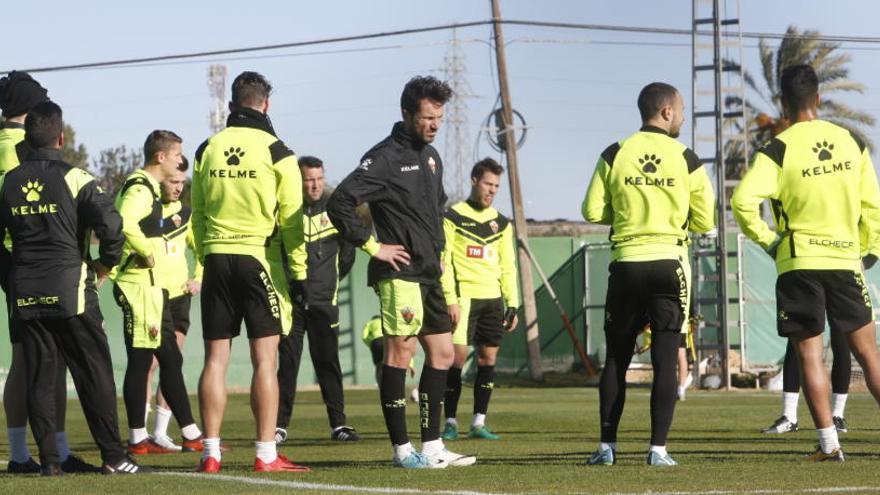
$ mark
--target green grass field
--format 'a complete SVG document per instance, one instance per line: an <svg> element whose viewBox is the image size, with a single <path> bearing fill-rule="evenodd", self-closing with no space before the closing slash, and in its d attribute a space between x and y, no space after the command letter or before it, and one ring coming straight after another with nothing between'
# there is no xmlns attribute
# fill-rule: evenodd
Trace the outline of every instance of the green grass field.
<svg viewBox="0 0 880 495"><path fill-rule="evenodd" d="M880 433L877 408L869 396L860 392L850 396L847 414L851 429L841 439L849 460L843 464L804 464L799 458L815 447L815 433L811 428L781 436L762 435L757 431L779 416L780 394L763 392L693 392L678 406L668 448L681 465L673 468L650 468L643 465L648 435L648 388L631 388L619 440L619 461L615 467L587 467L582 464L598 440L597 390L593 388L497 388L491 406L489 424L504 437L500 442L461 440L447 443L453 451L478 454L477 466L432 471L395 469L390 466L390 450L375 390L356 390L347 392L349 422L363 434L365 440L349 445L329 441L324 409L318 392L302 392L296 407L291 438L279 451L315 470L309 474L253 474L253 427L246 395L231 395L224 428L224 441L234 450L224 454L222 476L192 474L198 459L197 453L142 457L139 462L160 468L161 473L134 477L70 476L48 479L31 476L0 475L0 493L115 494L174 493L336 493L425 493L443 491L450 493L674 493L685 494L880 493ZM99 460L89 437L77 402L71 400L68 424L73 449L93 463ZM464 388L460 417L469 422L472 389ZM409 406L410 433L417 439L417 407ZM802 400L800 425L811 424ZM7 459L7 445L0 443L0 459Z"/></svg>

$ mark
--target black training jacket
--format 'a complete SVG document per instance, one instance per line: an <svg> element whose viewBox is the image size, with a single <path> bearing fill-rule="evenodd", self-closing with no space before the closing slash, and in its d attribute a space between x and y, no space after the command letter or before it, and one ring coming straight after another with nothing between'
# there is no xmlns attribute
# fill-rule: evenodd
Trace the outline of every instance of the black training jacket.
<svg viewBox="0 0 880 495"><path fill-rule="evenodd" d="M67 318L80 314L97 303L94 271L84 262L90 259L91 232L99 238L99 262L111 268L119 262L124 241L121 218L110 196L103 192L89 172L63 162L59 150L39 149L30 153L24 162L4 175L0 187L0 232L7 229L12 239L11 259L4 246L0 262L4 272L9 271L8 288L14 318L27 320L42 318Z"/></svg>
<svg viewBox="0 0 880 495"><path fill-rule="evenodd" d="M339 281L343 279L349 272L355 260L355 247L340 237L337 229L330 220L327 214L326 208L328 197L324 196L314 203L310 204L306 198L304 205L304 229L307 258L307 303L311 305L336 305Z"/></svg>
<svg viewBox="0 0 880 495"><path fill-rule="evenodd" d="M371 258L368 269L368 284L374 285L381 280L395 278L422 283L440 283L440 257L445 243L442 225L444 206L447 199L443 186L441 158L434 147L415 140L405 132L402 121L394 125L391 134L364 155L359 166L336 188L328 203L328 212L330 219L345 239L357 246L364 247L371 238L371 231L356 214L355 209L361 203L368 203L379 243L403 245L411 257L411 263L396 273L388 263Z"/></svg>

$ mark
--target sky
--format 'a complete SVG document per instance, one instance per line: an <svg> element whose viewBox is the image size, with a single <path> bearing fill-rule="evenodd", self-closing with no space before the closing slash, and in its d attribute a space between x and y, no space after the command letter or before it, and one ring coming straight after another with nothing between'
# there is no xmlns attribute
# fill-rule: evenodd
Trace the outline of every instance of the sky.
<svg viewBox="0 0 880 495"><path fill-rule="evenodd" d="M65 118L93 158L100 150L121 145L138 148L152 129L165 128L181 134L188 157L210 133L207 70L210 64L226 64L230 75L226 87L241 70L263 72L275 87L269 114L279 135L298 155L315 155L324 159L328 181L335 184L355 168L364 152L387 135L400 114L399 94L409 77L427 73L444 79L443 64L452 44L452 30L128 67L33 73L65 111ZM580 220L580 205L598 154L606 147L638 129L640 122L635 102L639 89L651 81L664 81L679 87L689 106L691 94L691 36L683 36L504 25L512 106L526 118L528 136L519 152L520 174L527 218ZM18 2L15 19L1 26L5 47L0 52L0 71L297 42L491 19L490 0L377 0L205 2L102 2L85 0L78 2ZM692 25L690 0L641 1L637 0L500 0L503 19L685 29ZM822 0L742 0L740 15L744 32L783 33L790 23L831 35L875 36L880 3L854 0L835 1L833 10ZM455 35L464 57L464 77L471 90L467 102L464 179L476 158L499 155L478 133L495 104L498 91L490 25L455 30ZM844 102L880 117L878 69L873 59L880 50L880 44L844 43L840 50L852 57L850 77L867 85L865 93L841 96ZM744 66L759 78L757 40L745 40ZM510 214L510 199L506 182L495 203L500 211ZM448 119L435 144L442 155L447 152ZM691 146L688 120L681 139ZM867 134L880 144L880 126ZM457 168L447 163L449 179L455 179Z"/></svg>

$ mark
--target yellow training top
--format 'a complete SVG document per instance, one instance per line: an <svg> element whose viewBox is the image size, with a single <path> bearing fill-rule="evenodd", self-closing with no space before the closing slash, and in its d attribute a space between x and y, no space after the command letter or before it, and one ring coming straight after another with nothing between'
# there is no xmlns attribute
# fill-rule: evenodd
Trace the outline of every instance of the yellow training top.
<svg viewBox="0 0 880 495"><path fill-rule="evenodd" d="M475 299L493 299L503 296L506 307L518 308L520 303L512 222L491 207L480 209L468 201L455 204L446 212L443 224L446 242L442 257L445 267L441 280L447 304L457 304L459 297Z"/></svg>
<svg viewBox="0 0 880 495"><path fill-rule="evenodd" d="M695 153L657 127L644 126L640 131L617 143L611 144L600 156L582 206L582 214L587 221L611 226L612 258L616 260L645 261L678 258L687 245L687 232L706 233L714 227L714 214L715 198L707 175Z"/></svg>
<svg viewBox="0 0 880 495"><path fill-rule="evenodd" d="M829 122L818 119L796 123L765 144L755 155L749 170L735 191L731 202L734 215L742 230L748 237L772 253L775 248L778 274L797 269L833 269L860 270L861 255L880 252L880 192L875 171L866 145L848 130ZM770 198L777 227L773 231L760 216L760 203Z"/></svg>

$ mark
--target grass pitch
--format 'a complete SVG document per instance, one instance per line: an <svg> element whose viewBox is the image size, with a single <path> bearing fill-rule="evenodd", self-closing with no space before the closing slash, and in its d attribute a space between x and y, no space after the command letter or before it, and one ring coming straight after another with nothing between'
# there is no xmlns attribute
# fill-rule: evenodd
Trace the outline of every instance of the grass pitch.
<svg viewBox="0 0 880 495"><path fill-rule="evenodd" d="M301 392L295 408L290 440L279 451L315 470L308 474L258 474L251 472L253 457L253 428L247 395L230 395L222 438L233 450L224 454L222 476L193 475L199 454L182 454L140 457L139 462L161 469L161 474L126 477L83 475L44 479L34 476L0 475L0 493L112 494L179 493L356 493L561 493L660 493L697 494L880 493L880 420L877 407L866 393L851 394L847 410L850 432L840 435L848 460L843 464L806 464L799 459L815 447L816 438L803 400L800 409L802 432L782 435L764 435L758 432L780 415L779 393L755 392L691 392L686 402L678 404L668 448L680 465L672 468L651 468L643 465L649 436L648 388L630 388L618 444L618 465L611 467L587 467L582 464L598 442L598 394L596 388L496 388L487 423L503 437L501 441L461 440L446 443L452 451L479 455L474 467L416 471L391 468L389 448L376 390L353 390L346 393L348 420L365 438L359 443L330 442L325 411L318 392ZM68 430L73 450L91 462L99 462L77 401L69 402ZM472 389L464 388L459 415L465 430L470 417ZM410 404L408 414L411 436L418 447L417 408ZM0 460L9 458L5 439L0 437Z"/></svg>

